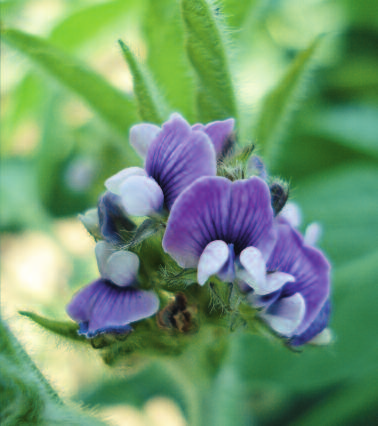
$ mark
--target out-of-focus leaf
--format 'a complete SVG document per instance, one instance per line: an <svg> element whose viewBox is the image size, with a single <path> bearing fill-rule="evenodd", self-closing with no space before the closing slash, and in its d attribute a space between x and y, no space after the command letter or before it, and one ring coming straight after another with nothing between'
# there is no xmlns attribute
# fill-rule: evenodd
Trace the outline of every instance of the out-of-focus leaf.
<svg viewBox="0 0 378 426"><path fill-rule="evenodd" d="M294 426L317 426L325 422L330 425L341 425L346 426L374 424L378 410L378 375L376 373L369 377L344 387L331 396L323 403L315 406L314 409L304 415L297 421L290 423Z"/></svg>
<svg viewBox="0 0 378 426"><path fill-rule="evenodd" d="M322 243L334 264L341 264L377 248L376 236L378 232L377 207L378 193L378 167L370 166L365 163L356 164L352 163L320 174L300 183L293 191L294 200L298 202L303 209L306 222L316 221L321 223L324 228Z"/></svg>
<svg viewBox="0 0 378 426"><path fill-rule="evenodd" d="M109 84L102 77L91 70L74 58L66 55L42 39L13 29L2 30L2 39L26 55L40 65L58 80L83 98L104 119L117 130L124 133L129 129L130 125L137 121L134 102L132 99Z"/></svg>
<svg viewBox="0 0 378 426"><path fill-rule="evenodd" d="M78 325L71 321L59 321L47 318L32 312L24 311L20 311L19 313L24 316L30 319L45 329L56 334L67 338L71 340L77 341L88 342L88 340L83 336L78 335Z"/></svg>
<svg viewBox="0 0 378 426"><path fill-rule="evenodd" d="M149 0L146 7L144 23L144 32L146 37L147 49L147 62L150 70L169 104L174 110L182 113L188 121L194 121L194 110L194 84L189 62L185 54L184 43L184 31L180 15L179 3L175 0Z"/></svg>
<svg viewBox="0 0 378 426"><path fill-rule="evenodd" d="M289 121L290 116L298 101L299 96L303 91L304 81L314 61L314 57L320 43L321 39L317 38L307 49L300 53L276 87L266 95L262 102L261 109L255 125L254 137L261 149L262 154L270 166L274 163L278 148L278 144L282 138L285 128Z"/></svg>
<svg viewBox="0 0 378 426"><path fill-rule="evenodd" d="M18 229L27 226L34 226L37 224L47 222L47 217L46 213L39 202L38 192L36 183L34 166L30 161L17 159L9 159L2 162L0 170L0 221L2 229Z"/></svg>
<svg viewBox="0 0 378 426"><path fill-rule="evenodd" d="M230 360L246 380L274 383L278 386L286 388L286 392L319 389L343 381L347 383L376 372L376 360L378 356L378 341L372 334L372 325L378 323L378 312L376 308L376 301L378 297L378 287L375 282L378 274L378 251L371 254L356 260L337 270L334 274L334 293L332 297L333 311L330 326L335 336L335 343L329 347L305 348L303 353L294 353L283 347L278 346L264 338L245 335L235 336L231 353Z"/></svg>
<svg viewBox="0 0 378 426"><path fill-rule="evenodd" d="M138 62L131 50L119 39L119 43L125 59L129 65L131 73L133 77L134 93L135 94L138 107L139 114L142 120L150 123L161 124L163 120L162 114L164 114L164 108L161 97L159 97L157 89L146 72Z"/></svg>
<svg viewBox="0 0 378 426"><path fill-rule="evenodd" d="M340 144L344 145L358 151L378 157L378 108L358 106L348 106L346 107L339 107L329 108L311 116L308 120L307 126L310 132L316 135L329 138Z"/></svg>
<svg viewBox="0 0 378 426"><path fill-rule="evenodd" d="M180 378L180 374L174 374L166 364L162 362L154 362L136 374L124 379L106 382L95 388L83 392L76 398L91 406L102 405L127 404L141 408L149 399L159 396L170 398L176 402L181 408L186 417L190 418L191 403L188 400L188 390L190 387L190 383L186 385Z"/></svg>
<svg viewBox="0 0 378 426"><path fill-rule="evenodd" d="M99 33L114 22L119 20L124 16L125 18L136 9L143 7L143 0L134 1L114 0L94 4L88 3L88 6L75 11L58 24L51 32L49 39L53 44L65 50L72 51L79 46L88 41L90 41Z"/></svg>
<svg viewBox="0 0 378 426"><path fill-rule="evenodd" d="M232 426L237 425L244 426L251 425L252 421L251 419L252 415L248 402L248 396L246 383L239 375L240 373L236 371L232 366L226 365L220 372L217 378L216 378L210 391L210 401L207 405L207 410L203 413L207 416L205 424L225 426Z"/></svg>
<svg viewBox="0 0 378 426"><path fill-rule="evenodd" d="M187 52L198 78L197 101L199 119L203 122L225 119L231 117L236 117L237 113L232 81L229 71L228 60L226 54L221 26L217 19L216 14L208 1L204 0L181 0L183 18L185 24L187 37L186 44Z"/></svg>

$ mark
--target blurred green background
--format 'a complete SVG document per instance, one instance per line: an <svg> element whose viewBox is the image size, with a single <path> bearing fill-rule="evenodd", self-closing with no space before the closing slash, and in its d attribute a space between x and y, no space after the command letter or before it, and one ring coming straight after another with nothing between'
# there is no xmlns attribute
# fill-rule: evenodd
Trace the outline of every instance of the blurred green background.
<svg viewBox="0 0 378 426"><path fill-rule="evenodd" d="M335 343L325 348L307 348L300 354L292 352L265 338L235 333L224 366L215 378L216 391L209 400L209 424L308 425L371 425L378 420L378 341L377 337L378 261L378 5L375 0L354 1L350 0L224 0L218 3L226 16L229 62L237 97L242 142L256 142L252 128L265 96L280 80L298 53L309 45L318 34L326 34L312 70L307 76L284 129L279 131L280 147L270 172L291 181L292 199L302 206L305 224L314 221L321 222L324 231L320 246L329 255L333 268L333 312L331 325ZM77 214L95 205L106 178L138 160L127 151L127 132L109 125L95 108L20 52L2 43L1 171L0 189L2 314L43 372L62 395L98 408L115 425L182 425L188 408L188 390L166 360L155 359L152 363L135 364L132 360L120 370L105 367L95 352L68 344L33 325L16 313L20 309L33 310L56 319L65 319L64 307L75 290L96 277L93 243L76 218ZM173 111L180 111L191 123L195 122L194 95L196 80L184 48L184 31L178 2L174 0L115 0L111 1L67 0L13 0L1 2L3 25L42 37L68 55L79 59L132 99L133 86L130 72L116 41L122 38L146 67ZM125 116L124 129L138 121L137 116ZM233 423L225 423L227 418L239 419Z"/></svg>

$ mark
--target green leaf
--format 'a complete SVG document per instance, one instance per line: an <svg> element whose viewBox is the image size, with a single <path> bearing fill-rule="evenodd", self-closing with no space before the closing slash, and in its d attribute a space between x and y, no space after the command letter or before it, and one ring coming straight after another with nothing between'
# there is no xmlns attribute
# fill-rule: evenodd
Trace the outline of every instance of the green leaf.
<svg viewBox="0 0 378 426"><path fill-rule="evenodd" d="M302 208L306 222L318 221L324 229L321 243L333 263L340 265L377 248L376 237L378 233L377 208L377 194L378 171L377 166L364 163L352 163L309 178L308 180L301 182L293 191L293 198Z"/></svg>
<svg viewBox="0 0 378 426"><path fill-rule="evenodd" d="M313 410L300 417L298 421L291 423L294 426L317 426L324 423L325 418L328 425L366 425L373 424L377 414L378 400L378 377L376 373L359 381L343 387L327 398L326 401L315 406Z"/></svg>
<svg viewBox="0 0 378 426"><path fill-rule="evenodd" d="M207 0L181 0L182 12L187 34L186 46L188 55L191 61L198 78L197 101L198 112L200 121L205 122L224 119L231 117L236 117L237 113L236 108L236 103L223 38L222 28L216 17L216 13Z"/></svg>
<svg viewBox="0 0 378 426"><path fill-rule="evenodd" d="M115 88L105 81L102 77L91 70L74 58L65 54L42 39L13 29L6 29L1 32L4 40L15 48L23 53L42 67L58 80L83 98L100 116L117 130L123 133L127 132L130 126L137 121L134 102L130 97Z"/></svg>
<svg viewBox="0 0 378 426"><path fill-rule="evenodd" d="M139 114L143 121L158 124L162 124L164 117L164 108L162 100L158 93L158 91L146 72L140 65L131 51L120 39L119 43L125 59L129 65L131 73L133 77L134 91L137 102Z"/></svg>
<svg viewBox="0 0 378 426"><path fill-rule="evenodd" d="M65 50L72 51L76 49L87 42L93 42L94 39L111 25L120 20L124 22L139 9L143 6L143 0L135 1L113 0L94 4L89 2L87 7L82 7L78 10L75 10L60 22L56 26L52 31L49 38L52 44Z"/></svg>
<svg viewBox="0 0 378 426"><path fill-rule="evenodd" d="M19 315L20 314L30 319L45 329L56 334L67 338L71 340L85 342L89 341L83 336L78 335L78 325L71 321L59 321L50 319L39 315L32 312L24 311L19 311Z"/></svg>
<svg viewBox="0 0 378 426"><path fill-rule="evenodd" d="M362 152L378 158L378 108L368 106L356 105L328 108L311 115L311 119L307 119L307 126L309 131L317 136L329 138L338 144L351 148L355 151Z"/></svg>
<svg viewBox="0 0 378 426"><path fill-rule="evenodd" d="M186 119L191 123L194 119L194 76L190 69L190 62L185 54L184 43L184 29L180 14L180 8L179 3L175 0L148 0L144 21L144 31L147 47L147 61L149 69L163 94L174 111L181 112Z"/></svg>
<svg viewBox="0 0 378 426"><path fill-rule="evenodd" d="M0 421L2 426L12 426L17 425L22 426L37 425L45 426L52 425L63 426L68 424L74 426L100 426L105 424L95 418L89 416L82 410L68 403L64 404L52 387L5 324L0 321L0 400L2 404L0 412Z"/></svg>
<svg viewBox="0 0 378 426"><path fill-rule="evenodd" d="M291 114L298 101L299 96L303 90L303 85L305 78L312 66L314 57L318 49L321 39L317 38L307 49L301 52L276 87L267 94L262 102L261 109L256 121L254 133L254 137L261 149L261 153L270 166L274 163L278 148L278 144L282 138L282 134L288 123Z"/></svg>

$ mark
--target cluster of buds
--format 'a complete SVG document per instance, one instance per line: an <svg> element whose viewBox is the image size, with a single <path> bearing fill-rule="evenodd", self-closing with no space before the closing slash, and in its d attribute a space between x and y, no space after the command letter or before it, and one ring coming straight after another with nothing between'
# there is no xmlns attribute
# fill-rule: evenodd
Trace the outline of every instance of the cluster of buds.
<svg viewBox="0 0 378 426"><path fill-rule="evenodd" d="M218 297L221 288L229 290L228 297L219 298L226 306L225 312L233 312L242 317L249 308L255 319L265 324L292 346L298 346L316 339L321 340L329 320L330 266L322 251L314 247L318 225L310 225L304 238L297 229L299 222L298 207L288 202L288 186L278 181L271 181L260 158L254 155L251 146L237 153L233 119L191 126L176 112L160 127L145 122L131 127L129 141L144 161L144 167L129 167L109 178L105 183L107 191L101 196L97 208L84 216L83 221L96 240L96 254L100 278L77 292L66 309L70 317L79 323L79 333L89 338L108 333L131 333L132 324L156 315L157 323L161 329L175 328L183 333L193 330L197 308L195 304L188 305L187 295L195 285L200 295L204 287ZM175 289L175 280L170 277L171 286L167 291L164 273L172 263L179 272L176 277L182 276L189 271L195 278L179 292ZM143 255L142 245L149 245L148 255ZM167 294L173 297L167 300Z"/></svg>

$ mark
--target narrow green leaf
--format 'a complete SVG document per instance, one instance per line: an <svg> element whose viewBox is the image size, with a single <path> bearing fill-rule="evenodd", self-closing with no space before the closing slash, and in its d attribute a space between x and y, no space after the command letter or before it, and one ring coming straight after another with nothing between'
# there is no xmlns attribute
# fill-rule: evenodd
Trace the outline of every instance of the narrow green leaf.
<svg viewBox="0 0 378 426"><path fill-rule="evenodd" d="M138 107L139 114L143 121L158 124L162 124L164 116L160 115L164 110L164 106L162 109L162 101L159 97L157 89L146 72L138 62L134 55L129 48L122 40L118 40L123 53L124 57L128 64L133 77L134 91Z"/></svg>
<svg viewBox="0 0 378 426"><path fill-rule="evenodd" d="M187 34L186 46L188 55L196 72L198 78L197 103L199 119L204 122L229 118L230 117L236 117L236 105L232 82L229 70L228 60L226 55L221 26L217 20L216 14L210 5L206 0L181 0L182 12Z"/></svg>
<svg viewBox="0 0 378 426"><path fill-rule="evenodd" d="M307 49L301 52L276 87L266 95L262 102L261 109L255 125L254 137L261 149L261 153L271 167L277 152L278 144L282 138L282 134L289 121L290 114L295 106L302 91L305 78L311 68L315 54L322 38L317 38Z"/></svg>
<svg viewBox="0 0 378 426"><path fill-rule="evenodd" d="M80 96L104 119L116 129L123 133L127 132L130 126L137 121L134 101L128 96L115 88L105 81L102 77L91 70L74 58L65 54L42 39L13 29L4 29L1 33L4 40L15 48L20 51L41 66L58 80Z"/></svg>
<svg viewBox="0 0 378 426"><path fill-rule="evenodd" d="M377 414L378 400L378 375L376 373L366 378L343 387L322 403L315 406L313 410L304 414L298 421L291 423L295 426L317 426L324 423L324 419L330 425L364 425L373 424Z"/></svg>
<svg viewBox="0 0 378 426"><path fill-rule="evenodd" d="M78 329L78 325L71 321L58 321L43 317L37 314L31 312L25 311L19 311L19 315L20 314L27 317L39 325L48 330L54 333L72 340L85 342L89 342L86 338L77 334Z"/></svg>
<svg viewBox="0 0 378 426"><path fill-rule="evenodd" d="M191 122L195 119L194 114L194 73L190 72L190 63L185 53L184 43L184 29L180 14L180 4L175 0L148 0L144 20L144 31L147 49L147 61L149 69L163 94L170 106L176 111L181 112L186 119Z"/></svg>
<svg viewBox="0 0 378 426"><path fill-rule="evenodd" d="M114 0L109 1L95 2L89 2L83 7L73 9L72 13L59 22L52 30L49 39L53 44L67 51L73 51L85 43L96 41L98 35L103 33L110 26L116 24L120 21L124 23L128 19L135 19L134 14L144 7L143 0L136 1Z"/></svg>

